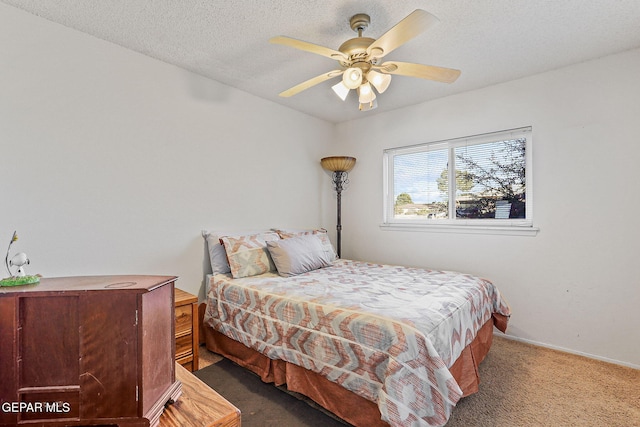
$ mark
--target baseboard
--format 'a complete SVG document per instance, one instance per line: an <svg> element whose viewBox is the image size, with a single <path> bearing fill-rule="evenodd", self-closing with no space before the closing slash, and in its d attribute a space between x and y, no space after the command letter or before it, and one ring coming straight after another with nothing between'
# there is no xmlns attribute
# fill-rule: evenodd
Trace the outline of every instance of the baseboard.
<svg viewBox="0 0 640 427"><path fill-rule="evenodd" d="M576 355L604 362L639 370L640 370L640 365L630 363L608 358L587 353L573 350L558 346L548 344L511 335L499 334L502 337L508 339L533 345L554 350Z"/></svg>

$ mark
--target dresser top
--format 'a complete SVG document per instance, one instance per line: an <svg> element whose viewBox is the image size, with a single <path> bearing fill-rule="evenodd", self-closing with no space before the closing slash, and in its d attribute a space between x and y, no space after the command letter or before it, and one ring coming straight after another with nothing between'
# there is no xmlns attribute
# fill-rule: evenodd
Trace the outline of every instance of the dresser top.
<svg viewBox="0 0 640 427"><path fill-rule="evenodd" d="M172 276L134 275L108 275L104 276L79 276L47 278L41 278L38 284L9 287L0 287L0 295L28 292L50 292L73 291L127 290L135 292L144 292L152 290L167 283L175 281L178 277Z"/></svg>

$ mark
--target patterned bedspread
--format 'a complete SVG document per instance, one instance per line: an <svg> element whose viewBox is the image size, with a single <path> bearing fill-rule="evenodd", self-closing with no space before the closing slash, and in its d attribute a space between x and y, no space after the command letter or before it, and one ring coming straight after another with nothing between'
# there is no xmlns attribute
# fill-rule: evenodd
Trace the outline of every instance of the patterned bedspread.
<svg viewBox="0 0 640 427"><path fill-rule="evenodd" d="M286 278L271 273L240 279L221 274L210 277L205 323L229 337L274 359L282 359L318 373L365 398L377 403L383 418L392 426L444 425L462 392L448 369L495 311L508 317L511 311L495 286L487 280L466 274L368 263L339 259L333 266Z"/></svg>

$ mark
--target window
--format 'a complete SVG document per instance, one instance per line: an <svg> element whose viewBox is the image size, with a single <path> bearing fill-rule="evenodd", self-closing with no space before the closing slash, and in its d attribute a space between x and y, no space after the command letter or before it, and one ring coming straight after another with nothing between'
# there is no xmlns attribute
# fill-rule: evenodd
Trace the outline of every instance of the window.
<svg viewBox="0 0 640 427"><path fill-rule="evenodd" d="M491 229L497 230L506 227L532 227L531 170L531 127L475 136L384 150L385 209L383 226L418 226L446 228L457 227Z"/></svg>

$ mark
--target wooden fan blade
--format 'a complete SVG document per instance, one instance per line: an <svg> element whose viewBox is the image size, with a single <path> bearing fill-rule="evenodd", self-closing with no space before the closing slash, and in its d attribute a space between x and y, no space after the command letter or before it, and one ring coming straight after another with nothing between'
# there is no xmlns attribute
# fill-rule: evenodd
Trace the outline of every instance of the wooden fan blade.
<svg viewBox="0 0 640 427"><path fill-rule="evenodd" d="M373 68L387 74L404 75L404 76L415 77L446 83L452 83L460 76L461 72L460 70L434 66L411 63L392 61L383 63L379 66L374 66Z"/></svg>
<svg viewBox="0 0 640 427"><path fill-rule="evenodd" d="M272 43L283 45L320 55L336 60L348 60L348 57L343 53L339 51L318 45L284 36L275 36L268 40Z"/></svg>
<svg viewBox="0 0 640 427"><path fill-rule="evenodd" d="M325 81L341 75L344 73L344 70L334 70L329 72L315 77L299 84L291 88L280 93L279 96L284 97L290 97L298 93L314 86Z"/></svg>
<svg viewBox="0 0 640 427"><path fill-rule="evenodd" d="M439 22L439 19L433 15L421 9L417 9L402 20L375 41L368 47L367 52L370 56L379 58L389 53L426 30L431 26Z"/></svg>

